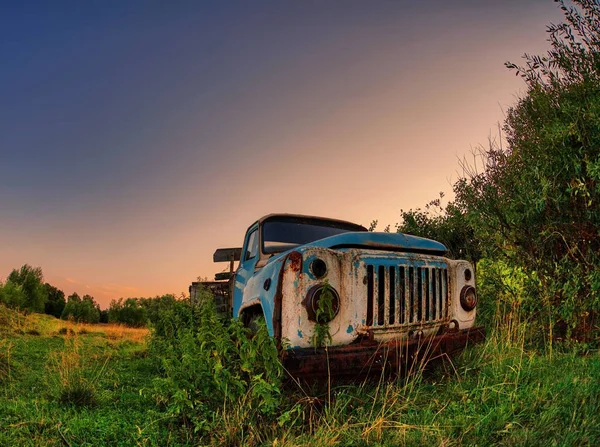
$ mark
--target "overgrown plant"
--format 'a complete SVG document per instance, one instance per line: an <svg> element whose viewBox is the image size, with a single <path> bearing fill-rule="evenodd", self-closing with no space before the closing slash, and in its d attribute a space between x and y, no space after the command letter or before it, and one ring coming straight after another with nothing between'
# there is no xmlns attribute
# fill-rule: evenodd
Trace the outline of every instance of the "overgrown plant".
<svg viewBox="0 0 600 447"><path fill-rule="evenodd" d="M206 439L217 433L221 436L226 433L225 438L213 439L214 442L227 444L238 443L245 439L261 440L265 433L261 423L264 418L276 416L281 405L280 390L282 370L275 344L269 335L264 323L259 323L252 333L237 320L224 321L218 316L213 302L205 301L201 307L193 306L187 301L180 301L162 314L154 326L150 343L150 351L156 359L162 375L154 381L154 394L157 401L174 418ZM230 428L226 431L221 430L224 423Z"/></svg>
<svg viewBox="0 0 600 447"><path fill-rule="evenodd" d="M550 48L545 55L524 55L524 66L507 62L507 66L523 77L528 91L508 112L502 131L505 138L490 141L489 148L481 148L474 153L474 161L462 161L463 176L452 186L456 197L442 212L441 216L419 210L403 213L402 230L424 235L431 231L451 248L456 236L462 233L447 230L457 226L469 230L456 240L468 256L468 247L478 244L483 258L503 262L525 275L532 292L524 295L521 304L524 317L537 328L542 328L550 349L554 340L563 339L598 342L600 338L600 178L600 37L600 3L596 0L574 0L569 3L557 0L566 22L548 26Z"/></svg>
<svg viewBox="0 0 600 447"><path fill-rule="evenodd" d="M329 322L335 317L334 300L334 295L331 287L328 281L326 281L322 286L317 307L315 314L315 321L316 319L312 340L313 346L316 348L326 346L332 341Z"/></svg>
<svg viewBox="0 0 600 447"><path fill-rule="evenodd" d="M11 351L13 347L12 343L11 343L6 340L0 340L0 384L3 384L11 379Z"/></svg>
<svg viewBox="0 0 600 447"><path fill-rule="evenodd" d="M48 374L51 389L57 401L63 404L72 405L80 407L93 407L99 403L98 394L98 382L106 373L110 356L106 356L100 363L95 359L88 358L84 355L81 342L77 336L67 336L65 340L65 346L63 350L55 353L49 357Z"/></svg>

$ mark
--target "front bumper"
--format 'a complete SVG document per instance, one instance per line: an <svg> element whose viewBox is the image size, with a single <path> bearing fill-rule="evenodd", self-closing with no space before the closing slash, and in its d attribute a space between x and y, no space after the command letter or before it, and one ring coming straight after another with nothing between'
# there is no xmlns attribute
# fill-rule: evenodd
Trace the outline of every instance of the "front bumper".
<svg viewBox="0 0 600 447"><path fill-rule="evenodd" d="M462 350L469 344L481 343L485 338L485 329L482 325L472 328L448 332L429 338L417 338L401 341L378 342L371 340L365 340L349 345L324 348L297 348L286 351L283 363L287 371L294 377L298 378L317 377L321 376L340 377L363 376L384 370L392 372L400 372L404 370L410 370L417 362L424 361L445 355L449 356Z"/></svg>

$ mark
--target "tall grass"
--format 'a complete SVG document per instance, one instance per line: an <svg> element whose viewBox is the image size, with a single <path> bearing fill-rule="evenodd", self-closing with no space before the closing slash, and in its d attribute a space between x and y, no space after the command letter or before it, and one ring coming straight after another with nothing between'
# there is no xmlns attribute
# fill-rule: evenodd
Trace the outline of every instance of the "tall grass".
<svg viewBox="0 0 600 447"><path fill-rule="evenodd" d="M92 407L98 404L98 384L107 371L110 358L110 354L97 358L91 358L83 353L83 345L79 335L75 334L65 337L64 348L60 351L51 353L48 360L47 375L51 391L59 403L85 407Z"/></svg>
<svg viewBox="0 0 600 447"><path fill-rule="evenodd" d="M40 336L29 336L23 329L32 328L38 316L25 316L0 343L8 365L10 385L0 400L0 420L7 422L0 431L0 445L145 445L271 445L284 446L453 445L600 445L600 357L595 350L555 349L552 356L531 344L530 328L516 307L501 311L488 321L488 337L485 343L466 349L462 355L436 362L417 362L409 375L380 375L361 382L339 383L294 382L273 374L279 368L270 338L251 339L243 328L218 319L210 310L203 315L181 303L182 309L165 315L163 323L156 326L147 357L144 341L112 340L104 325L90 326L84 336L79 326L41 320ZM73 331L59 336L58 331L66 324ZM115 328L115 336L127 336Z"/></svg>
<svg viewBox="0 0 600 447"><path fill-rule="evenodd" d="M207 400L188 388L183 400L177 400L179 418L186 414L196 416L195 422L182 432L191 443L219 445L468 445L521 444L538 445L596 445L600 440L600 401L594 397L600 395L600 358L595 354L591 357L567 351L551 355L531 345L530 328L517 306L501 306L489 321L487 341L478 346L470 347L460 356L433 361L421 360L407 366L408 374L381 375L362 382L349 384L288 381L280 385L280 395L268 412L262 412L250 383L243 392L224 391L220 406L213 407L210 413L199 413L196 407L185 403L195 398L206 404ZM213 379L205 379L205 383L215 380L227 369L230 376L237 376L235 358L228 364L226 356L213 352L222 362ZM184 382L171 382L171 400ZM216 321L211 321L211 334L222 333L215 329ZM182 357L196 358L197 354L181 352ZM211 429L197 431L198 426Z"/></svg>

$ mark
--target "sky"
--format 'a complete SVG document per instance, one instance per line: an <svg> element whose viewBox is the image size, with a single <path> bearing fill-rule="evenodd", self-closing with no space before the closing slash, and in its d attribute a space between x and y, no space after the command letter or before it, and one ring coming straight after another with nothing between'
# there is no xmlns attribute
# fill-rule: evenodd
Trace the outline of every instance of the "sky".
<svg viewBox="0 0 600 447"><path fill-rule="evenodd" d="M175 1L138 0L1 2L0 8L0 280L25 263L42 267L46 281L69 293L90 294L106 309L111 299L184 293L198 276L210 278L228 266L211 262L215 248L241 246L246 228L262 215L277 212L299 213L344 219L368 226L376 218L380 227L399 222L400 211L423 206L443 191L448 194L460 171L457 161L496 134L506 111L525 90L524 82L503 66L506 61L518 62L524 53L541 54L547 50L545 27L562 19L552 0L296 1Z"/></svg>

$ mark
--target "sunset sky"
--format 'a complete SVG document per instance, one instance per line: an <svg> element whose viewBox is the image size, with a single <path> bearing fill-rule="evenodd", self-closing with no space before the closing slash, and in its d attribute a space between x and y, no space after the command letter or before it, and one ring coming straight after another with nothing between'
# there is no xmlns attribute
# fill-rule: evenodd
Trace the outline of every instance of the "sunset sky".
<svg viewBox="0 0 600 447"><path fill-rule="evenodd" d="M457 160L496 133L504 111L523 93L524 83L503 65L505 61L519 62L523 53L541 54L547 48L545 26L562 18L552 0L300 1L78 1L2 2L0 12L0 279L25 263L42 267L46 281L69 293L90 294L105 308L112 299L184 292L197 276L210 277L227 266L211 262L216 247L240 246L247 226L265 213L286 212L329 216L368 225L375 218L381 226L398 223L400 210L422 206L443 191L449 193L459 170Z"/></svg>

